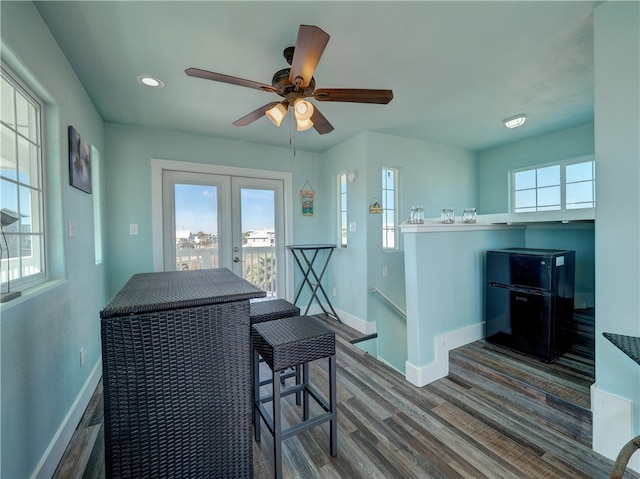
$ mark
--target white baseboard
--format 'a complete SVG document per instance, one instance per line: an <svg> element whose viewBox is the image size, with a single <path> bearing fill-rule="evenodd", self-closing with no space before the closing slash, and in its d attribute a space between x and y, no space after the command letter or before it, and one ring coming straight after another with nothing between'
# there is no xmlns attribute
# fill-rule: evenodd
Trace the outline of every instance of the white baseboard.
<svg viewBox="0 0 640 479"><path fill-rule="evenodd" d="M375 333L377 331L375 322L368 322L358 317L337 309L336 311L342 323L366 335ZM309 315L323 314L323 311L319 305L315 304L309 308ZM303 308L301 308L301 313L305 312ZM329 312L330 310L326 305L325 307Z"/></svg>
<svg viewBox="0 0 640 479"><path fill-rule="evenodd" d="M67 414L35 469L31 477L36 479L43 478L51 478L55 471L89 403L102 375L102 360L99 359Z"/></svg>
<svg viewBox="0 0 640 479"><path fill-rule="evenodd" d="M426 385L436 380L447 376L449 371L449 351L464 345L484 338L484 323L478 323L456 330L447 332L434 338L435 354L435 360L431 363L425 365L419 366L414 365L407 361L405 366L406 370L405 376L408 381L416 386L421 387Z"/></svg>
<svg viewBox="0 0 640 479"><path fill-rule="evenodd" d="M593 450L610 459L615 461L622 447L634 437L633 430L633 403L629 400L598 389L594 383L591 387L591 407L593 418ZM640 454L636 453L631 458L627 467L640 473Z"/></svg>

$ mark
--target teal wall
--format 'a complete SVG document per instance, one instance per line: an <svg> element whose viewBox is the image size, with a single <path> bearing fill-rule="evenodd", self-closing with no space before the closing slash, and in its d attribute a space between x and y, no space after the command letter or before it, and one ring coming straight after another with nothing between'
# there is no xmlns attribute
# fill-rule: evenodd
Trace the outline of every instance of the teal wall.
<svg viewBox="0 0 640 479"><path fill-rule="evenodd" d="M94 222L101 221L100 215L94 216L94 201L100 199L69 186L67 129L70 124L101 154L100 168L95 163L93 173L104 180L104 167L103 123L82 86L32 4L28 2L1 2L1 58L45 103L46 124L44 134L49 272L49 281L44 287L23 291L22 297L0 306L1 324L0 346L1 352L0 379L1 385L0 476L4 478L23 478L31 476L47 453L79 394L91 378L91 374L101 357L99 330L99 311L106 301L106 292L104 264L95 264ZM75 221L77 237L69 238L67 234L67 221ZM85 365L80 367L80 348L85 351ZM103 180L100 190L105 191Z"/></svg>
<svg viewBox="0 0 640 479"><path fill-rule="evenodd" d="M336 287L337 297L332 300L335 307L368 323L375 322L378 335L377 353L379 358L403 372L407 355L406 322L378 296L370 294L370 287L375 286L401 308L405 310L405 280L403 243L402 234L398 235L398 251L384 251L382 247L382 215L370 214L368 208L373 198L381 198L381 167L393 167L399 170L398 186L399 190L398 221L402 222L409 216L411 205L424 205L426 216L437 216L442 206L452 205L460 211L465 207L475 205L477 201L475 182L475 155L470 151L445 145L368 132L337 146L325 154L325 175L333 189L332 208L337 211L335 175L342 171L357 171L357 181L348 184L348 223L356 222L356 231L348 233L348 248L336 252L332 260L332 269L329 277L330 287ZM387 267L388 277L382 277L382 266ZM335 218L331 215L328 224L335 225ZM331 230L336 235L336 225Z"/></svg>
<svg viewBox="0 0 640 479"><path fill-rule="evenodd" d="M485 253L487 249L500 249L510 247L520 247L525 245L525 228L513 228L478 230L472 227L468 230L404 233L407 266L408 330L408 363L417 368L423 368L436 362L436 337L470 326L481 324L484 320L484 301Z"/></svg>
<svg viewBox="0 0 640 479"><path fill-rule="evenodd" d="M509 186L508 179L510 170L566 160L594 154L594 127L593 122L582 126L556 132L531 139L480 152L477 173L478 197L478 214L486 214L505 213L509 212Z"/></svg>
<svg viewBox="0 0 640 479"><path fill-rule="evenodd" d="M329 193L321 174L322 164L320 155L299 151L294 155L290 148L279 148L187 134L111 124L105 124L105 143L109 158L106 174L109 187L107 194L108 216L108 234L107 253L111 259L108 267L109 289L110 295L115 294L134 273L153 271L151 199L151 159L169 160L289 172L293 173L293 199L295 203L306 180L310 182L316 193L316 215L312 217L300 217L298 204L293 205L293 230L295 243L321 243L331 241L330 233L325 227L327 215L333 214L328 207ZM139 236L129 236L130 223L139 224Z"/></svg>
<svg viewBox="0 0 640 479"><path fill-rule="evenodd" d="M531 248L564 249L575 250L576 254L575 286L576 304L577 308L594 307L595 293L595 235L593 222L556 225L531 225L527 228L525 238L525 246Z"/></svg>
<svg viewBox="0 0 640 479"><path fill-rule="evenodd" d="M640 337L640 119L638 112L640 97L640 4L636 2L606 2L595 10L594 19L595 59L595 150L597 160L596 250L596 388L632 401L633 406L633 435L640 435L640 367L614 347L601 335L603 331ZM612 429L610 440L619 442L631 438L618 438Z"/></svg>
<svg viewBox="0 0 640 479"><path fill-rule="evenodd" d="M422 251L440 261L438 252L452 247L464 252L455 261L475 260L472 277L456 278L456 263L449 269L437 262L409 275L404 269L406 250L390 253L381 251L380 216L367 213L371 198L380 196L380 167L387 166L400 168L400 216L406 218L412 205L424 205L426 217L438 217L442 206L453 206L457 212L468 206L477 206L480 213L506 212L508 169L597 153L597 210L595 246L586 227L557 236L555 231L526 231L526 237L505 238L505 243L548 244L548 234L565 244L579 244L583 259L595 249L597 278L597 341L596 371L598 387L634 402L635 433L640 432L640 368L599 337L602 330L639 335L640 225L638 118L638 3L622 2L600 6L596 18L596 123L478 153L452 147L374 133L361 134L322 155L243 143L215 138L104 123L31 2L1 2L2 57L45 102L47 118L45 135L50 273L52 282L37 291L25 291L22 298L1 306L1 451L0 476L9 478L30 476L39 468L100 360L99 311L132 274L153 269L151 226L151 158L292 172L294 200L307 179L316 191L316 217L300 217L296 204L293 208L294 241L298 243L336 242L335 173L354 169L359 177L349 188L349 221L356 222L357 230L349 235L349 248L336 252L326 279L327 292L336 287L335 306L362 321L376 321L381 338L378 350L381 358L401 370L408 355L406 327L378 298L369 295L369 286L376 285L402 307L431 307L429 300L420 305L405 305L405 291L427 280L452 293L462 284L470 289L481 273L477 250L469 247L462 237L426 248L418 244L410 245L412 256ZM67 125L73 125L100 154L101 197L86 194L68 186L67 157ZM94 244L100 239L105 246L104 263L96 264ZM480 300L476 295L469 304L452 295L450 302L464 309ZM76 223L77 237L68 239L67 223L70 218ZM442 327L464 327L463 314ZM416 365L431 354L428 350L416 350ZM103 238L94 238L94 223L102 222ZM129 223L139 224L139 236L128 235ZM85 349L86 364L80 368L79 349ZM382 278L382 266L388 266L389 276ZM96 199L102 206L94 215ZM625 58L617 53L632 52Z"/></svg>
<svg viewBox="0 0 640 479"><path fill-rule="evenodd" d="M356 223L356 231L347 233L347 247L335 249L327 275L328 295L335 288L336 296L331 298L334 307L366 321L367 316L366 303L362 299L366 292L367 285L365 279L367 270L366 217L364 210L367 180L366 135L361 134L331 149L323 155L324 180L330 191L327 203L328 214L325 218L327 229L330 233L329 243L338 244L337 199L337 174L343 172L356 171L356 181L347 184L347 206L348 212L347 223Z"/></svg>

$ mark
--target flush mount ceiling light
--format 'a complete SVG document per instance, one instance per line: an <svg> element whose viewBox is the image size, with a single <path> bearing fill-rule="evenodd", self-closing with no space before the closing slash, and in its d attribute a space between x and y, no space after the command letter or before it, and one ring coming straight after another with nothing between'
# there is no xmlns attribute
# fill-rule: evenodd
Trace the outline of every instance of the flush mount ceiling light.
<svg viewBox="0 0 640 479"><path fill-rule="evenodd" d="M524 114L520 114L513 116L504 120L503 121L506 127L511 129L514 128L521 126L525 123L526 119L526 115Z"/></svg>
<svg viewBox="0 0 640 479"><path fill-rule="evenodd" d="M156 78L146 75L142 75L137 77L137 81L141 84L147 87L152 88L162 88L165 84L160 80Z"/></svg>

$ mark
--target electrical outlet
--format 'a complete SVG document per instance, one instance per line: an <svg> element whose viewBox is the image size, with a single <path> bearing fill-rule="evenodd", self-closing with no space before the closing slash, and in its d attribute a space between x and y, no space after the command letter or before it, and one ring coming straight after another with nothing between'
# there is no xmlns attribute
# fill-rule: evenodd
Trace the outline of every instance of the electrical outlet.
<svg viewBox="0 0 640 479"><path fill-rule="evenodd" d="M130 224L130 228L129 233L131 235L138 235L138 224Z"/></svg>
<svg viewBox="0 0 640 479"><path fill-rule="evenodd" d="M382 269L382 277L388 277L388 268L387 266L383 266Z"/></svg>
<svg viewBox="0 0 640 479"><path fill-rule="evenodd" d="M335 297L337 296L337 291L335 287L333 287L332 290L332 296Z"/></svg>
<svg viewBox="0 0 640 479"><path fill-rule="evenodd" d="M349 225L349 231L352 232L356 232L356 223L354 222L350 222Z"/></svg>

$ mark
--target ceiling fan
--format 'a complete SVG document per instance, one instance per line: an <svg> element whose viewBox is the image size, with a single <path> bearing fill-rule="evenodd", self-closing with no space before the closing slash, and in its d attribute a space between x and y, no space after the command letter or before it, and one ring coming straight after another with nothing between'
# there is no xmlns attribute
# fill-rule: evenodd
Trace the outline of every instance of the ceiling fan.
<svg viewBox="0 0 640 479"><path fill-rule="evenodd" d="M319 134L327 134L335 129L313 104L304 98L311 97L318 101L350 102L359 103L388 104L393 98L392 90L372 89L315 89L315 81L313 74L329 40L330 36L318 27L309 25L300 25L295 46L286 48L283 53L290 67L277 71L273 76L271 85L195 68L189 68L184 71L189 76L232 84L278 94L285 100L270 102L234 122L235 126L246 126L265 115L278 127L291 106L295 114L298 132L314 127Z"/></svg>

